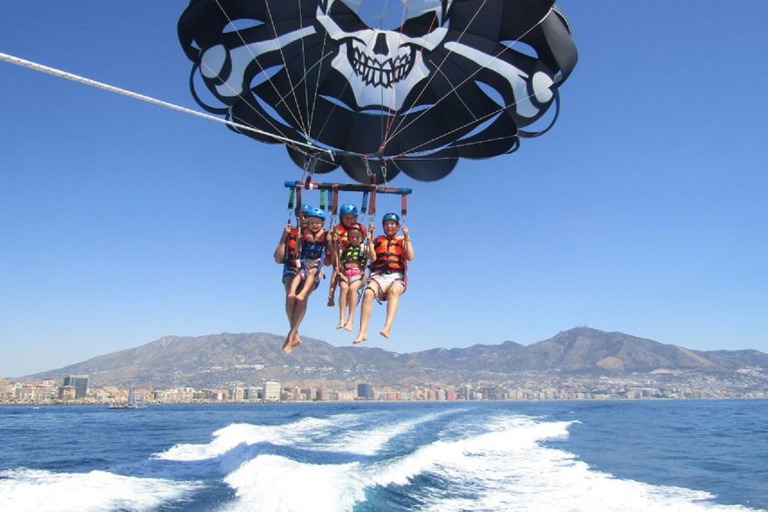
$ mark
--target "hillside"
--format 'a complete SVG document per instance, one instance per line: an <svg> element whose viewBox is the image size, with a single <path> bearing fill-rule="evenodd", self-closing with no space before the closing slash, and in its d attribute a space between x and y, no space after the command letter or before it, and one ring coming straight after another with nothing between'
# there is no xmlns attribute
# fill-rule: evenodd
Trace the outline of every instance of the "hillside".
<svg viewBox="0 0 768 512"><path fill-rule="evenodd" d="M561 332L552 338L527 346L510 341L495 345L475 345L467 348L437 349L405 354L400 354L373 347L336 347L320 340L306 338L301 348L288 357L281 350L283 337L266 333L221 334L196 337L165 337L139 347L100 356L81 363L29 376L36 379L49 378L59 379L69 374L88 374L95 386L133 384L158 388L183 386L202 387L219 387L236 383L250 385L273 379L284 382L323 383L345 383L365 381L381 385L409 383L459 383L469 381L503 382L522 372L569 374L580 376L612 376L660 372L730 373L745 367L768 368L768 355L754 350L701 352L616 332L607 332L585 327L580 327Z"/></svg>

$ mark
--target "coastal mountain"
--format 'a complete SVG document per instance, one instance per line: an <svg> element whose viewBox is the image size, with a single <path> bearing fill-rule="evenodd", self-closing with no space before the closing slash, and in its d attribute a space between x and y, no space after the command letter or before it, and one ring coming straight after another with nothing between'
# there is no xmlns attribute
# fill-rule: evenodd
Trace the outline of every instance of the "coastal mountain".
<svg viewBox="0 0 768 512"><path fill-rule="evenodd" d="M470 347L449 349L441 348L405 354L400 354L375 347L336 347L318 339L305 338L302 347L287 357L281 350L283 337L266 333L226 333L197 337L168 336L139 347L100 356L81 363L29 376L36 379L59 379L70 374L87 374L95 386L133 384L158 388L187 386L196 387L218 387L236 384L253 385L269 380L306 385L323 385L364 381L379 385L402 384L457 384L470 381L502 382L525 372L533 372L590 377L671 372L730 373L746 367L768 368L768 355L754 350L726 351L697 351L616 332L606 332L586 327L580 327L561 332L551 338L526 346L510 341L495 345L475 345Z"/></svg>

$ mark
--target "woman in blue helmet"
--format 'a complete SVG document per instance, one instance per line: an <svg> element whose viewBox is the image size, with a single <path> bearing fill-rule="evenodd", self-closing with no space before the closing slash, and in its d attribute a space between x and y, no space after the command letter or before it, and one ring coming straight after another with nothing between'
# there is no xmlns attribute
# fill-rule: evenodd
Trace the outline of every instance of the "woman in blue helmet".
<svg viewBox="0 0 768 512"><path fill-rule="evenodd" d="M399 304L400 297L406 290L407 262L413 260L414 252L408 228L402 225L403 236L397 236L400 229L400 217L394 213L386 213L382 219L384 234L373 239L373 234L375 226L372 222L369 226L369 233L368 252L373 260L361 307L360 330L353 343L358 344L367 340L367 330L374 298L387 302L385 325L379 333L384 337L388 339Z"/></svg>

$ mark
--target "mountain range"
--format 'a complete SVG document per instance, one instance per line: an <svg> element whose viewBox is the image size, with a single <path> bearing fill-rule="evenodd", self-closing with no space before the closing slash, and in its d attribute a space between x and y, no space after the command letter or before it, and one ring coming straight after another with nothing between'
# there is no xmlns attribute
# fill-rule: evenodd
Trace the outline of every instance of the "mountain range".
<svg viewBox="0 0 768 512"><path fill-rule="evenodd" d="M266 333L226 333L196 337L167 336L139 347L103 355L77 364L28 376L35 379L59 379L72 374L87 374L93 386L124 385L131 381L134 385L158 388L181 387L212 388L236 385L258 385L269 379L302 386L340 385L367 382L377 385L437 384L456 385L466 382L503 382L524 371L588 377L611 376L665 372L691 372L725 374L749 367L768 368L768 355L755 350L720 351L697 351L616 332L606 332L586 327L578 327L559 333L551 338L526 346L508 340L495 346L479 344L465 348L439 348L411 353L401 354L374 347L336 347L318 339L305 338L302 346L287 357L281 350L283 336Z"/></svg>

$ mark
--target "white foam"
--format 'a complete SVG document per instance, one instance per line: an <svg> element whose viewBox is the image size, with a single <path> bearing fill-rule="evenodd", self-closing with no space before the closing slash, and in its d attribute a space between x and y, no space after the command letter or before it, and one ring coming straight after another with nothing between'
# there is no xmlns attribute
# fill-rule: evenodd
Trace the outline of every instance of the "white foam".
<svg viewBox="0 0 768 512"><path fill-rule="evenodd" d="M225 480L236 492L237 500L222 509L227 512L248 512L263 511L273 512L294 511L335 512L351 510L356 503L364 500L366 483L362 481L357 473L359 467L358 463L331 465L321 465L301 463L275 455L261 455L250 461L228 476Z"/></svg>
<svg viewBox="0 0 768 512"><path fill-rule="evenodd" d="M264 442L277 445L288 446L304 443L309 435L321 433L352 419L352 415L341 415L332 419L305 418L293 423L274 426L270 425L255 425L242 423L232 424L213 433L213 440L207 444L183 444L177 445L155 456L156 458L179 461L195 461L216 458L242 445L248 446Z"/></svg>
<svg viewBox="0 0 768 512"><path fill-rule="evenodd" d="M335 436L328 438L314 445L318 447L330 451L370 456L378 453L393 439L415 429L426 422L432 421L448 413L446 412L423 415L417 418L387 423L375 422L376 427L370 428L371 418L367 418L364 429L358 429L345 432L337 432Z"/></svg>
<svg viewBox="0 0 768 512"><path fill-rule="evenodd" d="M12 512L103 512L109 510L129 510L139 512L153 510L165 503L182 499L185 495L198 488L200 484L192 482L183 482L152 478L141 478L118 475L102 471L94 471L87 473L56 473L40 470L18 469L0 472L0 510Z"/></svg>
<svg viewBox="0 0 768 512"><path fill-rule="evenodd" d="M455 512L470 510L480 512L514 511L519 512L562 511L579 512L610 511L614 512L747 510L743 507L718 505L705 502L713 497L708 493L666 486L655 486L633 481L615 479L610 475L593 470L568 452L542 446L539 441L567 436L568 422L540 422L524 418L511 418L488 426L492 431L455 441L437 441L399 460L385 464L368 477L378 485L405 485L417 475L427 472L450 484L444 489L431 489L418 495L426 504L421 511Z"/></svg>
<svg viewBox="0 0 768 512"><path fill-rule="evenodd" d="M206 444L183 444L177 445L155 456L156 458L177 461L198 461L219 458L241 447L247 447L259 443L269 443L279 446L289 446L310 449L317 451L330 451L363 455L375 455L393 438L411 430L424 422L433 420L447 413L425 414L418 418L389 423L379 423L377 427L371 428L371 418L364 415L343 414L321 419L315 418L304 418L294 423L275 426L268 425L232 424L213 433L213 440Z"/></svg>

